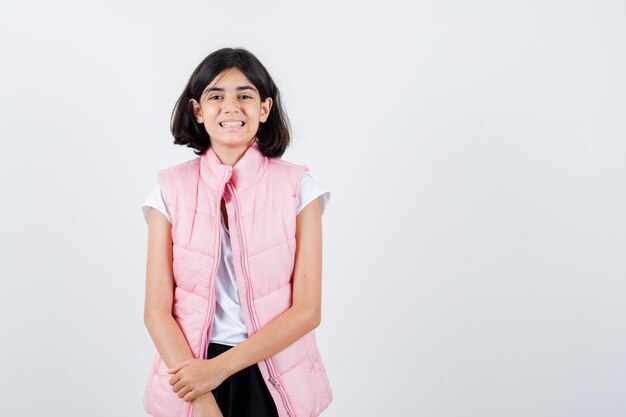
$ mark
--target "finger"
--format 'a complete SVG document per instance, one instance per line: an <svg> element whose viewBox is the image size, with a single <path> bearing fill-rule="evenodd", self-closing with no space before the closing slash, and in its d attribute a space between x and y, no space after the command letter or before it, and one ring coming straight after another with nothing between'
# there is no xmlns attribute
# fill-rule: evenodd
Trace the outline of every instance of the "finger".
<svg viewBox="0 0 626 417"><path fill-rule="evenodd" d="M189 402L190 402L196 399L197 395L196 395L195 391L192 390L189 392L183 397L184 401Z"/></svg>
<svg viewBox="0 0 626 417"><path fill-rule="evenodd" d="M191 390L189 387L185 386L184 385L176 394L177 396L181 398L185 398L183 397L191 391Z"/></svg>
<svg viewBox="0 0 626 417"><path fill-rule="evenodd" d="M178 393L179 392L186 387L186 384L180 380L175 384L173 385L172 389L173 391Z"/></svg>
<svg viewBox="0 0 626 417"><path fill-rule="evenodd" d="M174 385L182 379L182 376L178 374L174 374L169 380L170 385Z"/></svg>

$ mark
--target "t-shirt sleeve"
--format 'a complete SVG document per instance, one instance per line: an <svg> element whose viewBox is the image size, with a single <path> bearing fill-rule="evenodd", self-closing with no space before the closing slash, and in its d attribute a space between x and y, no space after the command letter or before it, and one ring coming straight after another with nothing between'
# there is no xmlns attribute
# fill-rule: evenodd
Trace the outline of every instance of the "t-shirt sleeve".
<svg viewBox="0 0 626 417"><path fill-rule="evenodd" d="M323 215L331 195L330 191L325 188L312 174L307 171L305 171L302 176L300 186L300 192L297 201L296 215L309 203L319 196L320 198L321 211Z"/></svg>
<svg viewBox="0 0 626 417"><path fill-rule="evenodd" d="M143 204L142 209L143 213L146 223L148 223L148 218L150 207L152 207L162 212L171 224L171 218L167 209L166 202L165 202L162 194L160 185L157 182Z"/></svg>

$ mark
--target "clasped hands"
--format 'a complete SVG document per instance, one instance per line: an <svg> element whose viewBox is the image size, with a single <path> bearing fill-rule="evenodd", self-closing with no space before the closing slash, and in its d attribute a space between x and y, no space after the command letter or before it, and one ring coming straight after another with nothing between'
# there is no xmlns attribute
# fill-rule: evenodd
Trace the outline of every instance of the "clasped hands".
<svg viewBox="0 0 626 417"><path fill-rule="evenodd" d="M173 374L169 381L174 392L185 401L190 402L198 397L211 391L221 384L228 376L225 365L222 361L217 357L210 359L201 359L195 358L186 360L178 363L168 370L168 373Z"/></svg>

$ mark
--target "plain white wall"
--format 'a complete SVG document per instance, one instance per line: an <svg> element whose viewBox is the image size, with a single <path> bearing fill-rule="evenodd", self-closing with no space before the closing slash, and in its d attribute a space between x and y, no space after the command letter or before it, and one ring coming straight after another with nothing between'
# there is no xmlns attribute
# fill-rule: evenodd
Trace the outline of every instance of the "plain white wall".
<svg viewBox="0 0 626 417"><path fill-rule="evenodd" d="M323 318L317 337L336 398L324 416L530 417L626 415L626 313L625 309L626 113L626 6L620 1L549 1L304 2L6 1L0 2L1 90L1 261L2 371L0 414L6 416L144 416L141 397L154 347L142 322L147 231L140 207L154 183L156 170L196 157L190 149L172 145L169 124L172 108L193 69L210 52L224 46L246 46L267 66L282 92L293 127L293 145L283 158L307 166L333 194L324 217Z"/></svg>

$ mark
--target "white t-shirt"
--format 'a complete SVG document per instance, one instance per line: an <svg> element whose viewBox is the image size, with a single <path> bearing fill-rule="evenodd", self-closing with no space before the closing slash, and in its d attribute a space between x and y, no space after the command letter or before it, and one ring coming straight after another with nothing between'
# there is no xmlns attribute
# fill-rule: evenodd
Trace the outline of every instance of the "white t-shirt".
<svg viewBox="0 0 626 417"><path fill-rule="evenodd" d="M211 342L234 346L246 340L247 332L236 287L229 232L226 228L222 216L221 227L221 257L215 280L216 302L213 326L210 338ZM296 214L300 212L305 206L319 196L322 215L330 198L330 191L324 188L314 176L308 172L304 172L301 179L299 197L298 195ZM147 224L150 207L158 209L171 223L171 219L158 182L142 206L143 215Z"/></svg>

